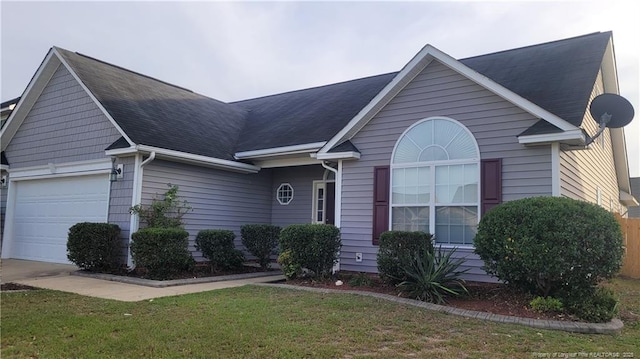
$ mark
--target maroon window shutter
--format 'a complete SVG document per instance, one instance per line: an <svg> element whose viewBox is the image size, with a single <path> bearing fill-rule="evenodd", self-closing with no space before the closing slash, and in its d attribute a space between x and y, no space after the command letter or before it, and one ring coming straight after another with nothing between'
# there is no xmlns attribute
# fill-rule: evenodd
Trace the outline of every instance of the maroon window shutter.
<svg viewBox="0 0 640 359"><path fill-rule="evenodd" d="M481 215L482 215L495 206L502 202L502 159L485 159L481 161Z"/></svg>
<svg viewBox="0 0 640 359"><path fill-rule="evenodd" d="M373 188L374 192L373 197L374 206L373 211L373 244L378 245L380 234L388 230L389 218L389 202L390 180L390 166L379 166L374 168L374 179Z"/></svg>

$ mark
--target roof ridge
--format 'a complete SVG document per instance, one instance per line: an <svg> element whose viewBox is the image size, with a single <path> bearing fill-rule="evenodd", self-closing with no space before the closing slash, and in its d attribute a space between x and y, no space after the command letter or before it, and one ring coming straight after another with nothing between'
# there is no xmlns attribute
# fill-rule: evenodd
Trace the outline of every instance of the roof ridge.
<svg viewBox="0 0 640 359"><path fill-rule="evenodd" d="M191 90L184 87L180 86L158 79L154 77L137 72L102 60L77 52L72 52L77 55L112 67L143 77L147 78L154 81L192 93L197 94L197 93Z"/></svg>
<svg viewBox="0 0 640 359"><path fill-rule="evenodd" d="M398 71L391 72L380 74L367 76L338 82L321 85L305 88L283 92L266 95L253 98L249 98L241 100L236 101L228 102L228 104L238 104L243 102L256 100L261 99L288 94L310 90L337 85L344 84L357 81L362 80L378 77L385 76L398 73Z"/></svg>
<svg viewBox="0 0 640 359"><path fill-rule="evenodd" d="M557 43L574 40L585 37L608 33L611 35L612 31L606 31L604 32L595 32L587 34L572 37L563 39L555 40L524 46L508 49L498 51L464 58L460 59L457 59L457 61L462 61L492 55L518 50L519 50Z"/></svg>

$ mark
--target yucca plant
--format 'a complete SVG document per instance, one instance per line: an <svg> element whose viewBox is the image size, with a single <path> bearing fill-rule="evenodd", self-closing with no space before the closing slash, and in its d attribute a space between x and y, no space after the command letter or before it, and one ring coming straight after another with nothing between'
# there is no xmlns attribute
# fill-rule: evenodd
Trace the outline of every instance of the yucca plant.
<svg viewBox="0 0 640 359"><path fill-rule="evenodd" d="M406 279L396 286L400 291L415 299L439 304L445 302L445 296L457 296L468 292L465 286L465 280L459 277L469 269L458 270L464 261L462 258L451 258L455 252L455 248L448 250L444 250L440 247L436 250L425 250L415 256L408 266L403 266L403 269L406 273Z"/></svg>

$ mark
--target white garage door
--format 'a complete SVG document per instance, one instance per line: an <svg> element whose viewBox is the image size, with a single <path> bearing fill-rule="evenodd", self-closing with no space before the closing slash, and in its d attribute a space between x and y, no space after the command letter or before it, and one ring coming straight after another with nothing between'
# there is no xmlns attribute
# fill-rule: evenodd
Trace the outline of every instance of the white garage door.
<svg viewBox="0 0 640 359"><path fill-rule="evenodd" d="M67 258L66 245L69 227L79 222L106 222L107 218L109 191L109 180L107 174L69 177L38 180L17 181L12 184L16 186L16 196L11 257L15 258L60 263L69 263Z"/></svg>

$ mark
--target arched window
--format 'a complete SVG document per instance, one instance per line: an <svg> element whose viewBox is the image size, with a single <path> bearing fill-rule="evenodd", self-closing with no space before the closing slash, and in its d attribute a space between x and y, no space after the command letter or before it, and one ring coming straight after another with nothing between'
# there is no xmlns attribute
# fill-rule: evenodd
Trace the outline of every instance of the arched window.
<svg viewBox="0 0 640 359"><path fill-rule="evenodd" d="M413 231L423 231L435 234L435 241L440 244L463 245L472 245L477 228L480 204L479 197L479 149L473 136L465 126L452 119L440 117L435 117L419 121L406 130L396 143L391 160L391 226L392 230Z"/></svg>

